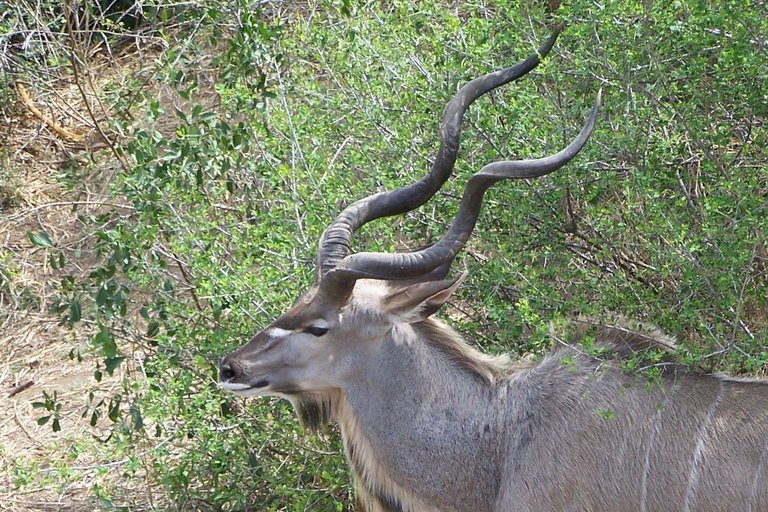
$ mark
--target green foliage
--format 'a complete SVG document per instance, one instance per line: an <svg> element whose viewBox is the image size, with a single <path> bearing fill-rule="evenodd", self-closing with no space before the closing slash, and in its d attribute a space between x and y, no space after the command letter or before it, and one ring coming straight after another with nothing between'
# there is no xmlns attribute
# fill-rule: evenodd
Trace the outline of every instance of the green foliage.
<svg viewBox="0 0 768 512"><path fill-rule="evenodd" d="M109 399L90 398L83 417L111 419L115 450L138 466L164 487L172 507L181 510L345 510L350 502L349 478L333 431L315 437L301 431L285 403L237 400L217 390L216 361L282 312L312 282L315 241L335 212L362 196L421 177L437 149L439 115L456 88L472 77L525 57L547 36L556 17L570 23L549 59L525 79L483 98L468 111L456 175L432 204L406 216L366 226L355 239L356 249L383 250L416 246L436 240L451 221L465 180L490 160L541 156L559 150L577 133L600 86L605 99L598 127L582 154L566 170L533 183L502 183L490 192L475 235L456 267L466 266L471 273L451 314L456 326L490 351L543 352L550 346L547 324L558 317L609 310L654 323L681 339L683 362L734 371L765 371L768 306L766 128L765 49L759 35L768 32L768 18L749 2L565 2L553 17L544 12L544 3L500 1L491 6L397 1L383 3L323 2L279 16L251 10L247 1L202 2L177 16L198 22L158 58L155 78L173 91L169 101L133 80L109 92L123 115L114 126L127 140L118 150L128 163L112 181L112 194L127 206L80 219L92 234L87 275L63 275L55 308L64 324L90 326L91 336L71 354L92 362L96 380L118 373L121 384ZM30 242L50 252L54 268L66 268L64 255L44 232L29 232ZM39 404L56 429L59 411L55 393ZM215 70L214 90L195 71L204 60ZM109 504L110 488L101 487L98 498ZM615 413L607 409L594 412L610 421Z"/></svg>
<svg viewBox="0 0 768 512"><path fill-rule="evenodd" d="M44 409L51 414L48 414L40 417L36 422L40 425L45 425L52 419L51 425L53 432L57 432L61 431L60 416L62 405L58 402L58 398L56 390L50 395L44 391L43 394L44 398L44 402L33 402L32 407L36 409Z"/></svg>

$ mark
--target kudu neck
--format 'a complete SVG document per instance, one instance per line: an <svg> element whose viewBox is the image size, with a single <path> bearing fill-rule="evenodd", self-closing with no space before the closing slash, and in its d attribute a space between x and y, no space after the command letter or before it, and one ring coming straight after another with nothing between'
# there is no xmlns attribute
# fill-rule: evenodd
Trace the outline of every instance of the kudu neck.
<svg viewBox="0 0 768 512"><path fill-rule="evenodd" d="M448 329L432 323L427 329L396 328L387 339L372 345L355 380L342 390L343 402L338 419L352 468L364 485L383 495L382 500L397 500L402 510L488 510L493 493L492 484L498 478L505 439L501 434L504 427L499 400L500 385L484 377L459 359L473 355L467 346L467 353L456 353L457 347L441 345L437 339L424 340L424 334L435 334L433 327ZM498 452L479 457L475 449L479 441L485 446L498 446ZM495 363L479 360L476 365L490 365ZM455 503L458 495L464 503ZM411 489L408 495L402 489Z"/></svg>

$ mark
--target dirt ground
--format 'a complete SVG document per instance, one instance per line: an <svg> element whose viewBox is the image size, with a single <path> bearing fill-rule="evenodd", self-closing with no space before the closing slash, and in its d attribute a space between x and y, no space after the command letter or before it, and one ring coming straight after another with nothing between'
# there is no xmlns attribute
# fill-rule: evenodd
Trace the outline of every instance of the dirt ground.
<svg viewBox="0 0 768 512"><path fill-rule="evenodd" d="M76 260L69 258L64 270L53 267L49 258L62 252L66 256L79 252L87 257L89 239L78 216L99 211L108 199L106 194L116 163L97 126L106 116L93 91L125 71L118 67L105 65L91 71L100 78L88 81L90 88L57 82L54 89L25 84L8 91L13 102L1 112L0 139L0 354L0 510L93 510L101 508L93 499L97 486L113 473L118 474L124 461L102 462L110 457L99 456L111 422L103 417L94 428L89 424L90 414L83 415L90 391L96 398L107 397L120 382L119 375L96 382L91 361L78 362L70 357L72 349L87 349L89 326L81 321L74 329L60 324L62 314L51 312L61 277L82 272L82 256ZM55 393L60 404L61 430L53 433L52 421L39 426L38 419L50 413L32 405ZM28 233L47 233L53 248L33 244ZM145 492L138 492L128 501L146 501ZM89 179L75 183L79 173ZM62 184L72 182L70 190ZM86 108L83 96L91 104ZM65 467L68 477L61 477Z"/></svg>

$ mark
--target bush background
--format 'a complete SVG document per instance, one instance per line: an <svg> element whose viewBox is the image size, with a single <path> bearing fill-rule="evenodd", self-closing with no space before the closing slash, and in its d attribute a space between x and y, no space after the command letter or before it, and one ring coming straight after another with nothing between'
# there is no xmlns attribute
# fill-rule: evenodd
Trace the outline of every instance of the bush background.
<svg viewBox="0 0 768 512"><path fill-rule="evenodd" d="M316 239L336 212L357 198L419 179L436 153L441 109L459 86L475 76L520 60L536 49L559 20L568 24L548 59L530 75L479 100L467 113L456 174L432 202L414 213L366 226L354 239L357 250L400 250L436 240L451 221L465 180L490 160L541 156L559 150L578 132L600 87L604 100L597 128L579 157L562 171L536 181L498 184L489 194L474 237L454 268L469 270L469 279L442 316L486 352L543 353L550 344L546 328L552 319L610 311L653 324L680 340L680 360L713 371L762 376L768 366L767 212L768 14L763 4L743 1L613 2L367 2L347 1L254 3L243 0L197 0L183 4L95 2L74 9L53 1L0 2L1 100L7 142L0 149L1 226L0 289L5 338L0 351L4 445L0 451L0 507L9 510L352 510L349 479L336 432L303 433L286 403L264 399L245 401L223 394L216 386L216 361L286 309L312 281ZM20 96L25 87L42 118Z"/></svg>

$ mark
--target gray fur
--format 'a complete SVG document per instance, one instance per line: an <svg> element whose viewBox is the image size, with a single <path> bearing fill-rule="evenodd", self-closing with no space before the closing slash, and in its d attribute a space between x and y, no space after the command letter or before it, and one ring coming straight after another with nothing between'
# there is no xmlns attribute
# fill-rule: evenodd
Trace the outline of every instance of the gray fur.
<svg viewBox="0 0 768 512"><path fill-rule="evenodd" d="M326 420L339 423L356 484L359 508L368 512L635 511L768 511L768 383L697 374L670 363L654 382L622 370L618 360L644 348L672 349L675 345L661 335L642 335L620 326L599 328L593 333L598 344L610 348L614 358L592 358L576 343L585 330L580 328L539 361L512 364L504 358L489 358L471 348L449 328L432 318L393 317L383 310L387 287L374 285L365 290L358 289L333 326L337 334L317 344L318 361L325 360L322 349L334 352L337 362L321 371L333 376L310 391L300 380L292 383L296 391L284 392L308 427L317 428ZM247 354L260 354L259 350L242 348L243 360L229 364L245 367L258 366ZM306 370L314 383L318 378L313 371ZM335 319L332 309L323 318ZM307 308L317 317L319 308Z"/></svg>

